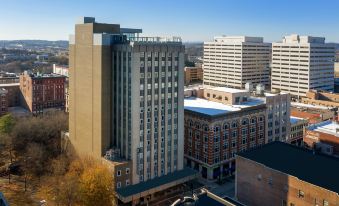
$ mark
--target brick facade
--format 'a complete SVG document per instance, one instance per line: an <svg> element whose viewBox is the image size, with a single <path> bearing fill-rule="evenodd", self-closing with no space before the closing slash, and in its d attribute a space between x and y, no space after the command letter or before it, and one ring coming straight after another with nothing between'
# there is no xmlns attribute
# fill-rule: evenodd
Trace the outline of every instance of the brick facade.
<svg viewBox="0 0 339 206"><path fill-rule="evenodd" d="M317 131L312 131L306 130L305 135L303 139L305 146L309 148L315 148L317 144L324 144L328 145L332 147L333 151L329 152L325 151L322 152L332 155L336 155L339 156L339 137L334 135L321 132Z"/></svg>
<svg viewBox="0 0 339 206"><path fill-rule="evenodd" d="M185 110L185 131L184 135L185 143L185 161L186 165L199 171L204 178L211 179L217 179L221 172L224 176L233 173L235 168L234 163L234 155L239 152L261 145L265 143L265 123L266 119L265 114L265 106L262 105L243 111L236 112L232 114L227 114L222 116L209 118L203 115Z"/></svg>
<svg viewBox="0 0 339 206"><path fill-rule="evenodd" d="M0 116L1 116L5 115L8 111L8 91L5 89L1 88L0 91Z"/></svg>
<svg viewBox="0 0 339 206"><path fill-rule="evenodd" d="M65 87L64 89L65 81L65 77L58 75L43 75L39 76L25 73L25 74L20 75L20 88L25 104L24 106L31 112L35 114L43 112L44 109L53 108L57 108L64 109L65 105Z"/></svg>
<svg viewBox="0 0 339 206"><path fill-rule="evenodd" d="M296 177L274 170L256 162L243 157L237 156L236 161L236 196L237 200L249 206L315 206L313 205L324 206L339 205L339 198L338 193L333 192L323 188L301 180Z"/></svg>

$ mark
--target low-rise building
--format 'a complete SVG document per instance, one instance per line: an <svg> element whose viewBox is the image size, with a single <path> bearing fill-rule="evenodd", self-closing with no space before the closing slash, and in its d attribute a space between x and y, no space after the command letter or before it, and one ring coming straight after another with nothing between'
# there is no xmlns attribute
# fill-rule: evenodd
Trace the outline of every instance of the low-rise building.
<svg viewBox="0 0 339 206"><path fill-rule="evenodd" d="M271 94L267 93L257 97L251 96L250 91L218 87L201 88L197 87L185 92L186 97L184 102L185 116L185 165L199 171L202 177L212 180L233 173L235 168L234 158L235 154L258 146L264 144L269 141L274 141L266 138L269 131L274 131L279 141L286 141L289 136L289 113L287 109L289 108L289 99L284 96L286 94ZM273 120L273 113L278 115ZM279 122L276 125L275 121ZM279 107L272 105L278 105Z"/></svg>
<svg viewBox="0 0 339 206"><path fill-rule="evenodd" d="M119 156L120 151L117 149L111 149L106 152L104 159L108 161L105 162L108 163L109 168L111 168L113 172L114 176L115 186L116 189L129 186L131 183L131 166L132 168L131 162L121 158Z"/></svg>
<svg viewBox="0 0 339 206"><path fill-rule="evenodd" d="M308 127L306 129L305 135L303 140L306 147L317 150L323 153L330 155L339 156L339 125L337 121L328 120L326 121L311 125Z"/></svg>
<svg viewBox="0 0 339 206"><path fill-rule="evenodd" d="M204 81L203 80L203 71L202 67L185 67L184 70L185 79L185 83L186 85L189 84L200 82Z"/></svg>
<svg viewBox="0 0 339 206"><path fill-rule="evenodd" d="M2 88L0 88L0 116L1 116L5 115L8 111L8 91L6 89Z"/></svg>
<svg viewBox="0 0 339 206"><path fill-rule="evenodd" d="M59 65L53 64L53 73L56 74L62 75L68 77L69 77L69 70L68 66L63 65Z"/></svg>
<svg viewBox="0 0 339 206"><path fill-rule="evenodd" d="M20 87L20 83L2 83L1 85L0 83L0 88L6 89L8 93L7 94L8 107L16 107L21 106L21 96Z"/></svg>
<svg viewBox="0 0 339 206"><path fill-rule="evenodd" d="M331 119L335 116L335 108L316 105L313 105L301 103L292 102L291 105L291 116L297 117L305 119L311 124L319 123L320 122Z"/></svg>
<svg viewBox="0 0 339 206"><path fill-rule="evenodd" d="M47 109L64 109L65 105L65 76L60 75L56 74L30 74L26 72L20 76L20 89L24 102L24 107L34 114L38 114L42 112Z"/></svg>
<svg viewBox="0 0 339 206"><path fill-rule="evenodd" d="M335 76L339 76L339 62L335 62L334 65L334 70ZM339 54L337 51L336 55L339 59Z"/></svg>
<svg viewBox="0 0 339 206"><path fill-rule="evenodd" d="M312 90L308 92L307 92L305 98L301 98L301 102L306 104L317 105L328 107L339 107L339 94L328 92L321 92L316 90Z"/></svg>
<svg viewBox="0 0 339 206"><path fill-rule="evenodd" d="M323 206L338 205L339 199L339 182L337 181L339 170L339 159L325 155L317 154L303 148L276 141L265 145L259 148L242 153L236 156L235 195L237 200L245 205L254 206L296 206L300 205L305 206L315 206L313 205Z"/></svg>
<svg viewBox="0 0 339 206"><path fill-rule="evenodd" d="M0 84L18 83L19 83L19 76L18 76L14 73L5 72L1 71L0 74Z"/></svg>
<svg viewBox="0 0 339 206"><path fill-rule="evenodd" d="M302 146L303 139L304 133L304 128L308 125L308 121L305 119L297 117L291 116L290 118L291 128L290 132L290 136L287 142L294 145L301 146Z"/></svg>

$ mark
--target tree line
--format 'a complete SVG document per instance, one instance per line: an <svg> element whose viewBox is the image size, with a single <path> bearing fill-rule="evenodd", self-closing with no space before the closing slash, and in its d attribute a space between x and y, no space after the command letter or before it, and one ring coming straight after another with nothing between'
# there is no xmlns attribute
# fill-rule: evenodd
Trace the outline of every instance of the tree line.
<svg viewBox="0 0 339 206"><path fill-rule="evenodd" d="M88 157L78 157L75 155L68 155L61 153L61 131L68 131L68 115L63 112L59 111L57 112L47 113L42 116L36 117L14 117L9 114L0 117L0 145L1 157L0 162L6 162L10 165L15 165L18 171L16 175L22 179L25 183L25 188L22 188L26 191L26 186L37 192L36 196L47 201L48 205L65 205L69 206L76 205L115 205L114 184L113 174L108 167L98 160L95 160ZM11 182L11 176L13 171L11 171L8 178ZM0 168L4 168L6 164L0 164Z"/></svg>

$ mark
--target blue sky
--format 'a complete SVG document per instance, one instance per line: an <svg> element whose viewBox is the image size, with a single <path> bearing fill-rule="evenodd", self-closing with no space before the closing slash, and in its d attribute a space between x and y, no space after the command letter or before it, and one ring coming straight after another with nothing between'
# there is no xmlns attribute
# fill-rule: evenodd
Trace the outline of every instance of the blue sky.
<svg viewBox="0 0 339 206"><path fill-rule="evenodd" d="M263 36L266 41L279 41L282 36L295 33L326 37L327 42L339 42L339 0L333 0L90 0L0 0L0 39L34 39L63 40L68 39L68 34L73 33L76 18L80 16L94 16L98 22L109 23L118 23L123 27L131 27L142 28L144 35L171 36L181 36L184 41L205 41L210 40L217 35L238 35Z"/></svg>

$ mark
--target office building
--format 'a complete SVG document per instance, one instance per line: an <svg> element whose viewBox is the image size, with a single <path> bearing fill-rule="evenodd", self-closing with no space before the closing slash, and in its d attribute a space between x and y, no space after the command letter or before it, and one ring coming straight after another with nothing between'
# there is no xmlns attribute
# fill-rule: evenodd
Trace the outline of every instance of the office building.
<svg viewBox="0 0 339 206"><path fill-rule="evenodd" d="M220 87L206 87L204 88L197 88L193 93L192 89L185 91L185 98L184 104L185 114L185 165L199 171L202 177L212 180L228 175L233 174L235 167L234 157L239 152L254 148L272 140L271 138L275 137L280 141L287 141L289 134L289 118L285 117L289 114L289 95L283 94L274 94L268 93L255 96L248 91L230 88ZM269 136L267 135L269 131L274 131L273 135ZM275 124L276 120L280 124Z"/></svg>
<svg viewBox="0 0 339 206"><path fill-rule="evenodd" d="M267 141L269 142L276 141L280 141L285 142L288 140L290 133L290 95L286 93L283 93L276 92L272 93L265 93L265 99L267 110Z"/></svg>
<svg viewBox="0 0 339 206"><path fill-rule="evenodd" d="M325 154L332 155L339 157L339 125L337 121L337 120L329 120L315 124L306 127L305 135L303 141L305 146L310 149L315 150L316 150Z"/></svg>
<svg viewBox="0 0 339 206"><path fill-rule="evenodd" d="M192 170L183 168L183 109L184 75L183 71L184 63L184 47L179 37L168 38L158 37L139 37L140 29L132 29L122 28L117 24L107 24L97 23L93 17L83 17L75 26L75 35L70 36L69 101L70 139L77 153L91 155L96 158L101 158L110 150L118 151L115 159L123 159L129 162L130 172L129 186L121 183L117 193L120 201L124 203L132 201L134 205L139 202L150 201L157 196L153 194L175 186L196 176Z"/></svg>
<svg viewBox="0 0 339 206"><path fill-rule="evenodd" d="M334 66L335 48L333 45L325 43L325 38L319 37L292 35L283 37L282 42L273 43L272 45L271 84L272 82L271 88L290 93L293 96L297 98L304 97L309 90L317 90L334 91Z"/></svg>
<svg viewBox="0 0 339 206"><path fill-rule="evenodd" d="M269 88L270 84L269 80L270 72L269 68L271 56L270 57L271 43L264 43L262 37L232 36L222 36L220 37L215 37L213 42L204 42L204 55L203 59L204 81L204 85L217 86L224 86L232 88L243 88L248 81L255 85L260 83Z"/></svg>
<svg viewBox="0 0 339 206"><path fill-rule="evenodd" d="M65 87L64 89L65 81L65 76L54 74L34 74L26 71L20 75L20 89L23 100L22 106L29 110L34 115L42 113L46 110L51 109L60 109L64 110L65 104Z"/></svg>
<svg viewBox="0 0 339 206"><path fill-rule="evenodd" d="M185 81L185 85L187 85L197 83L201 83L203 80L203 72L202 67L185 67L184 70Z"/></svg>
<svg viewBox="0 0 339 206"><path fill-rule="evenodd" d="M338 193L339 189L338 175L339 171L339 159L312 152L303 148L276 141L265 145L259 148L236 155L235 195L237 200L242 203L249 206L270 206L274 205L291 206L296 206L300 205L307 206L315 206L313 205L323 206L338 205L339 199Z"/></svg>

